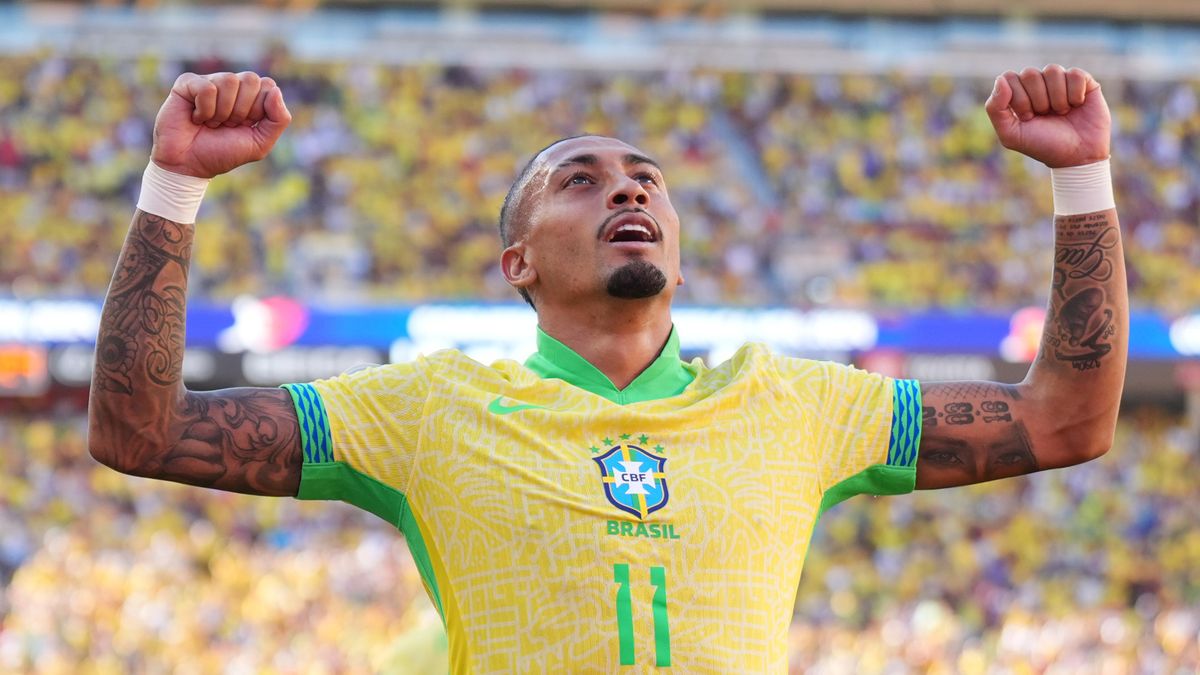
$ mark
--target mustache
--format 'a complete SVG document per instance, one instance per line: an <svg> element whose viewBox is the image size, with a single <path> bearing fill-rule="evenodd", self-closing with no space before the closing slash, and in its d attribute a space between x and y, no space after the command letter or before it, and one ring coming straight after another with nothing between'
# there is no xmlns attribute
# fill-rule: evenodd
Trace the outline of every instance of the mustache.
<svg viewBox="0 0 1200 675"><path fill-rule="evenodd" d="M603 220L598 227L596 233L597 238L602 237L605 230L613 220L628 214L640 214L645 216L653 222L657 230L656 236L661 240L662 234L662 227L654 216L644 209L639 207L621 209Z"/></svg>

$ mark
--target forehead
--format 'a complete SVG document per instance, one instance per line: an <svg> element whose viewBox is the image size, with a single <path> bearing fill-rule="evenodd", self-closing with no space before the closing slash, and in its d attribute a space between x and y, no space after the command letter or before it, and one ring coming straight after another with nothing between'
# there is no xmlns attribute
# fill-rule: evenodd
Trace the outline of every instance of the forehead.
<svg viewBox="0 0 1200 675"><path fill-rule="evenodd" d="M562 164L570 162L573 158L590 155L601 161L613 160L622 161L630 155L648 157L644 152L634 146L614 138L598 136L586 136L565 140L547 149L538 158L539 170L553 171Z"/></svg>

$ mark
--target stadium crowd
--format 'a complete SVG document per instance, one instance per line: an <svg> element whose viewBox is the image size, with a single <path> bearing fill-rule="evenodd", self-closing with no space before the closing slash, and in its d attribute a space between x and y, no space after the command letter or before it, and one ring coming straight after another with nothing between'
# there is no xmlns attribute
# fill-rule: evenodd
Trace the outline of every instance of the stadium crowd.
<svg viewBox="0 0 1200 675"><path fill-rule="evenodd" d="M86 453L84 419L0 418L0 671L48 673L371 672L443 673L446 665L442 630L399 534L381 521L344 505L246 497L122 476L93 462ZM800 590L790 639L794 673L1193 673L1200 670L1200 507L1193 495L1200 468L1200 441L1181 419L1153 408L1126 414L1111 454L1080 467L969 488L880 499L861 497L830 510L819 524Z"/></svg>
<svg viewBox="0 0 1200 675"><path fill-rule="evenodd" d="M0 285L18 297L99 296L109 282L148 153L154 114L179 71L254 68L283 85L296 121L268 159L212 184L202 212L190 280L195 298L280 293L321 301L403 302L442 298L516 299L494 268L498 243L494 221L509 181L529 153L555 138L584 131L621 136L665 161L673 198L684 222L685 302L902 308L1042 305L1049 281L1050 195L1046 170L999 148L981 108L991 81L902 75L824 76L707 72L609 73L304 62L277 48L255 63L96 60L41 53L0 57ZM49 673L376 672L405 664L405 672L445 672L444 637L400 536L384 524L348 507L207 492L121 476L88 458L82 417L0 417L0 671ZM845 502L822 518L806 567L791 635L794 672L1200 673L1200 506L1194 497L1200 454L1195 424L1149 407L1123 416L1114 452L1082 467L961 490ZM1135 306L1180 310L1200 306L1197 82L1104 80L1115 121L1114 168Z"/></svg>
<svg viewBox="0 0 1200 675"><path fill-rule="evenodd" d="M251 68L275 76L284 87L296 121L269 159L213 184L201 214L191 279L195 296L223 300L242 294L283 294L329 301L399 302L441 298L516 298L495 271L497 208L518 166L531 152L557 137L586 131L623 137L665 161L674 200L682 215L687 284L681 291L684 302L871 307L961 307L976 303L1007 308L1043 303L1048 286L1051 202L1046 170L999 146L981 108L991 81L898 75L829 76L703 72L615 73L303 62L276 48L255 63L96 60L47 54L0 55L0 281L20 296L100 295L109 279L146 161L154 113L179 71ZM1114 165L1135 306L1183 309L1200 304L1200 244L1196 141L1200 128L1196 82L1136 82L1113 79L1104 83L1115 116Z"/></svg>

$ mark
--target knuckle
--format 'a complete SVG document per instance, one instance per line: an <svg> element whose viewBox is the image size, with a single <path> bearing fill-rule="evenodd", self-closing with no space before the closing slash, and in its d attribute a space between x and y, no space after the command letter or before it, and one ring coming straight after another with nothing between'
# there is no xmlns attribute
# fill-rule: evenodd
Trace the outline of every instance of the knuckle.
<svg viewBox="0 0 1200 675"><path fill-rule="evenodd" d="M261 77L260 82L263 87L273 87L277 86L276 80L268 76L266 77Z"/></svg>
<svg viewBox="0 0 1200 675"><path fill-rule="evenodd" d="M237 76L241 83L246 84L258 84L261 80L260 76L256 73L252 71L241 71Z"/></svg>
<svg viewBox="0 0 1200 675"><path fill-rule="evenodd" d="M1029 67L1023 68L1020 72L1020 77L1023 79L1029 79L1038 77L1042 74L1037 68L1030 66Z"/></svg>
<svg viewBox="0 0 1200 675"><path fill-rule="evenodd" d="M1064 73L1065 71L1063 66L1057 63L1048 63L1043 67L1043 72L1048 73Z"/></svg>

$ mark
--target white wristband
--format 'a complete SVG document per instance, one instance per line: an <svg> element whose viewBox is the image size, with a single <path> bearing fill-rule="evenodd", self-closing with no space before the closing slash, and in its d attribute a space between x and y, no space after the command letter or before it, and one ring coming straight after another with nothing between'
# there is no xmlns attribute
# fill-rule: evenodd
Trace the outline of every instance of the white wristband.
<svg viewBox="0 0 1200 675"><path fill-rule="evenodd" d="M1051 175L1055 215L1075 215L1097 212L1115 208L1115 202L1111 176L1110 161L1106 159L1095 163L1074 167L1051 169Z"/></svg>
<svg viewBox="0 0 1200 675"><path fill-rule="evenodd" d="M197 213L210 180L176 173L163 169L150 160L144 172L137 208L143 211L177 223L190 224L195 222Z"/></svg>

